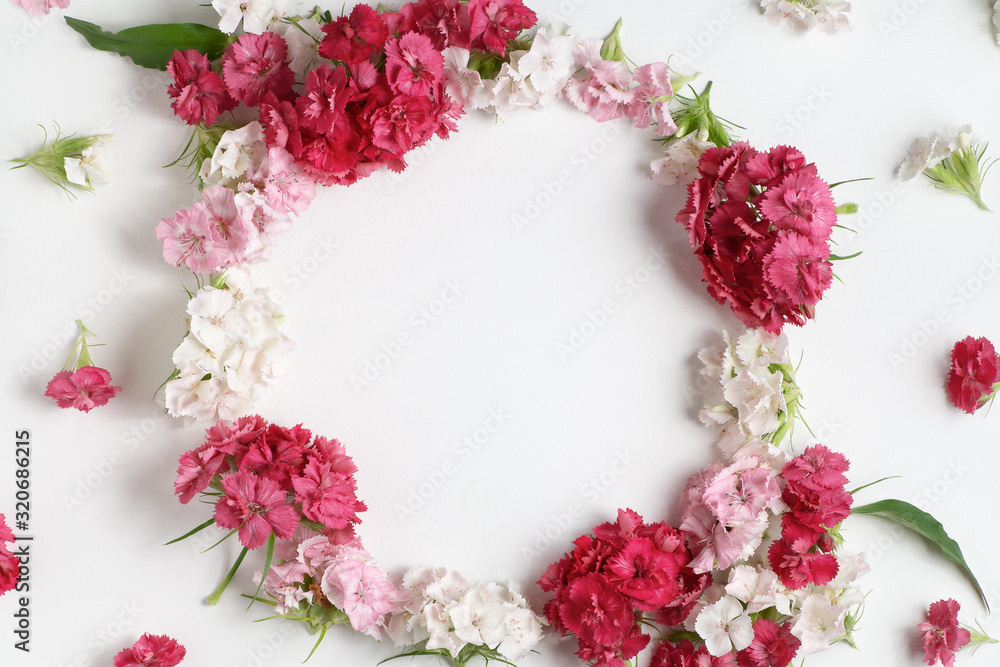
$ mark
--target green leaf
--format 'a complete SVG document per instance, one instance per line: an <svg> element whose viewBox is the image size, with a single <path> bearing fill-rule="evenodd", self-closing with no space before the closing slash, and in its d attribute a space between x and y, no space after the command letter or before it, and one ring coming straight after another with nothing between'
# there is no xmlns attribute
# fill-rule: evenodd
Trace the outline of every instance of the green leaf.
<svg viewBox="0 0 1000 667"><path fill-rule="evenodd" d="M966 562L959 546L945 531L941 523L929 514L906 502L893 499L888 499L852 509L850 513L875 516L886 519L925 537L940 548L944 556L958 565L970 579L980 596L985 607L989 612L989 605L982 588Z"/></svg>
<svg viewBox="0 0 1000 667"><path fill-rule="evenodd" d="M861 251L845 256L841 256L833 254L830 254L828 258L831 261L840 261L852 259L857 257L861 255L863 251Z"/></svg>
<svg viewBox="0 0 1000 667"><path fill-rule="evenodd" d="M216 521L212 518L185 534L166 543L164 546L170 545L181 541L189 537L210 526Z"/></svg>
<svg viewBox="0 0 1000 667"><path fill-rule="evenodd" d="M99 50L113 52L132 59L137 65L151 69L164 70L175 50L195 49L208 56L209 60L220 59L229 41L229 37L217 29L194 23L158 24L134 27L115 33L106 32L97 25L65 16L66 23L85 38L92 47Z"/></svg>
<svg viewBox="0 0 1000 667"><path fill-rule="evenodd" d="M259 595L270 569L274 554L275 546L275 536L273 532L268 537L266 547L266 552L265 563L257 589L253 596L255 598ZM248 611L254 603L252 599L247 608Z"/></svg>

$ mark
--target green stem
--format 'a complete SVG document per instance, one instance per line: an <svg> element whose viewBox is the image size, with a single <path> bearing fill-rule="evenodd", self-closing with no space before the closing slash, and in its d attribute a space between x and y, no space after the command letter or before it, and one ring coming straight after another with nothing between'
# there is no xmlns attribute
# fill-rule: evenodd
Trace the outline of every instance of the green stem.
<svg viewBox="0 0 1000 667"><path fill-rule="evenodd" d="M217 604L226 588L230 583L248 552L248 548L244 547L240 553L235 563L227 575L214 592L206 600L207 604L213 606Z"/></svg>

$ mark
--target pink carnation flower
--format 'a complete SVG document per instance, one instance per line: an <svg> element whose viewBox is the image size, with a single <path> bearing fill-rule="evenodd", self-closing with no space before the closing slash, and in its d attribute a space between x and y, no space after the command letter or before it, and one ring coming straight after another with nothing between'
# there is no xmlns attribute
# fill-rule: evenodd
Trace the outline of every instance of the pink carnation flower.
<svg viewBox="0 0 1000 667"><path fill-rule="evenodd" d="M229 255L228 247L202 207L195 206L177 212L171 217L162 219L156 229L156 237L163 245L163 257L167 262L176 266L185 265L194 273L209 274L226 264Z"/></svg>
<svg viewBox="0 0 1000 667"><path fill-rule="evenodd" d="M107 370L93 366L84 366L74 371L65 370L56 374L49 383L45 392L45 396L53 398L61 408L68 408L72 407L84 412L88 412L95 407L103 406L120 391L121 387L111 385L111 375Z"/></svg>
<svg viewBox="0 0 1000 667"><path fill-rule="evenodd" d="M116 655L113 661L113 667L174 667L182 661L186 654L186 649L175 640L165 635L161 636L145 634L130 648L124 649Z"/></svg>
<svg viewBox="0 0 1000 667"><path fill-rule="evenodd" d="M241 470L222 479L222 490L225 495L216 502L215 519L220 528L237 529L240 542L249 549L256 549L263 545L272 533L278 538L286 539L294 535L300 519L297 510L286 502L286 494L276 481L259 477L247 469Z"/></svg>
<svg viewBox="0 0 1000 667"><path fill-rule="evenodd" d="M365 4L356 4L349 17L340 17L335 21L323 26L324 37L319 46L319 54L324 58L341 61L349 65L367 60L381 50L389 35L388 28L382 16L373 8Z"/></svg>
<svg viewBox="0 0 1000 667"><path fill-rule="evenodd" d="M384 572L376 566L356 560L346 560L330 566L323 575L322 590L334 605L345 612L355 630L378 638L382 637L384 625L383 617L394 609L397 593Z"/></svg>
<svg viewBox="0 0 1000 667"><path fill-rule="evenodd" d="M523 30L529 29L537 23L537 17L534 11L523 5L522 0L469 0L468 10L471 21L471 33L478 44L474 44L475 48L483 48L505 57L507 44Z"/></svg>
<svg viewBox="0 0 1000 667"><path fill-rule="evenodd" d="M670 136L678 130L673 120L668 107L673 91L670 81L670 70L666 63L656 62L639 67L634 73L634 80L637 85L634 91L634 99L627 112L639 129L649 128L654 121L657 125L656 134L662 137Z"/></svg>
<svg viewBox="0 0 1000 667"><path fill-rule="evenodd" d="M50 13L53 8L66 8L70 5L70 0L12 0L13 4L22 6L30 15L38 17Z"/></svg>
<svg viewBox="0 0 1000 667"><path fill-rule="evenodd" d="M587 40L576 47L573 59L584 70L569 82L565 90L566 97L580 110L586 113L599 122L604 122L624 117L636 101L636 92L631 88L633 80L625 63L618 61L607 61L600 57L600 40Z"/></svg>
<svg viewBox="0 0 1000 667"><path fill-rule="evenodd" d="M227 464L226 453L214 447L210 447L196 452L187 452L180 457L175 484L175 494L179 496L180 503L186 504L197 494L206 489L214 476Z"/></svg>
<svg viewBox="0 0 1000 667"><path fill-rule="evenodd" d="M936 601L930 605L927 616L927 622L918 624L918 629L921 633L925 652L925 664L934 665L939 662L946 667L953 667L955 660L955 653L970 642L971 638L970 632L960 627L958 623L957 616L960 606L955 600L950 599Z"/></svg>
<svg viewBox="0 0 1000 667"><path fill-rule="evenodd" d="M250 106L257 106L269 91L281 99L291 97L294 75L287 63L287 44L279 34L268 32L258 35L248 33L241 36L238 41L228 47L223 58L223 72L226 85L233 98Z"/></svg>
<svg viewBox="0 0 1000 667"><path fill-rule="evenodd" d="M795 657L801 645L801 641L791 633L791 622L780 625L771 620L760 618L753 623L754 639L750 646L739 652L737 656L739 667L785 667L790 664Z"/></svg>
<svg viewBox="0 0 1000 667"><path fill-rule="evenodd" d="M233 109L237 104L228 93L220 75L211 69L207 56L194 49L190 49L183 51L175 51L167 65L167 71L174 80L168 87L168 94L173 100L171 105L177 115L189 124L195 125L203 122L212 125L220 113Z"/></svg>
<svg viewBox="0 0 1000 667"><path fill-rule="evenodd" d="M832 264L829 260L829 248L825 243L794 232L790 232L779 237L774 247L763 263L764 272L769 283L782 292L792 301L810 307L815 305L832 282Z"/></svg>
<svg viewBox="0 0 1000 667"><path fill-rule="evenodd" d="M951 353L951 364L946 387L951 403L971 415L985 404L994 391L993 385L1000 380L1000 359L992 343L986 338L975 338L969 336L955 343Z"/></svg>
<svg viewBox="0 0 1000 667"><path fill-rule="evenodd" d="M310 178L298 167L290 153L281 147L272 147L268 153L269 170L264 189L268 204L274 210L283 213L302 213L307 209L315 195L315 182Z"/></svg>
<svg viewBox="0 0 1000 667"><path fill-rule="evenodd" d="M826 241L830 236L837 219L836 208L829 186L817 176L806 171L789 174L776 186L768 189L760 202L760 211L779 229L787 229L796 231L816 241Z"/></svg>
<svg viewBox="0 0 1000 667"><path fill-rule="evenodd" d="M385 46L386 64L386 73L389 84L396 93L417 96L428 96L440 81L443 73L444 58L440 52L436 50L428 37L414 32L403 35L399 40L391 40Z"/></svg>
<svg viewBox="0 0 1000 667"><path fill-rule="evenodd" d="M322 463L311 457L300 476L291 480L298 500L301 504L303 513L309 519L318 522L331 529L339 530L359 521L357 513L366 509L365 504L357 499L354 479L343 473L332 471L330 463Z"/></svg>

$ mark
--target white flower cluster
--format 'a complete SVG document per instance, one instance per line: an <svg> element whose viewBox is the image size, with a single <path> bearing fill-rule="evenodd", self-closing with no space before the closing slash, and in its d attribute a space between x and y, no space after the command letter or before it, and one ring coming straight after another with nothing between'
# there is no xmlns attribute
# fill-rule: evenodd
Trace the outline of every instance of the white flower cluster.
<svg viewBox="0 0 1000 667"><path fill-rule="evenodd" d="M177 369L173 378L165 385L165 401L168 412L175 417L188 416L199 420L234 419L246 414L263 389L287 373L287 358L294 345L280 330L283 316L265 288L254 288L246 271L232 269L226 273L222 286L207 286L199 290L189 302L187 312L190 317L189 333L172 355Z"/></svg>
<svg viewBox="0 0 1000 667"><path fill-rule="evenodd" d="M799 590L791 591L784 587L774 572L764 565L740 564L729 571L728 583L713 585L704 592L685 624L688 631L695 632L703 639L712 655L722 655L731 650L739 651L750 645L754 638L751 615L772 608L782 616L790 618L791 634L800 640L802 653L809 654L825 651L833 642L845 638L851 642L851 633L865 596L855 582L871 569L863 553L858 555L838 557L838 576L824 586L809 585Z"/></svg>
<svg viewBox="0 0 1000 667"><path fill-rule="evenodd" d="M692 132L679 139L670 142L666 150L665 156L652 162L651 167L654 179L659 185L670 186L677 184L685 185L695 179L698 174L698 165L701 157L708 149L716 147L713 143L709 142L707 129L703 128L696 133Z"/></svg>
<svg viewBox="0 0 1000 667"><path fill-rule="evenodd" d="M909 181L916 177L926 169L933 167L951 156L954 152L971 148L977 141L970 125L964 125L955 130L950 130L944 133L935 132L926 137L920 137L913 142L908 150L907 154L897 171L898 177L903 181Z"/></svg>
<svg viewBox="0 0 1000 667"><path fill-rule="evenodd" d="M779 451L767 444L779 445L791 424L790 407L794 408L798 390L791 378L791 368L787 356L787 339L784 334L774 335L761 329L747 331L734 341L728 331L723 332L724 346L704 349L697 355L704 365L701 373L711 380L704 397L706 403L699 416L705 425L718 427L720 432L719 446L728 462L743 456L778 455Z"/></svg>
<svg viewBox="0 0 1000 667"><path fill-rule="evenodd" d="M851 3L827 0L761 0L761 6L768 21L773 25L785 22L804 30L818 28L830 34L853 28L850 21Z"/></svg>
<svg viewBox="0 0 1000 667"><path fill-rule="evenodd" d="M397 604L389 623L389 635L397 646L409 646L426 641L426 650L445 649L455 658L468 646L481 646L494 650L505 660L515 662L532 650L542 637L542 621L531 609L527 601L509 584L490 583L471 587L460 574L442 568L413 568L404 576Z"/></svg>
<svg viewBox="0 0 1000 667"><path fill-rule="evenodd" d="M578 41L568 33L565 25L554 24L538 29L529 50L512 51L496 76L491 79L482 79L479 72L469 67L471 53L467 48L449 47L444 50L445 64L444 72L447 93L457 102L471 109L492 109L502 118L506 118L518 110L527 108L536 109L547 107L555 101L566 86L576 69L573 53Z"/></svg>
<svg viewBox="0 0 1000 667"><path fill-rule="evenodd" d="M229 35L235 31L242 20L245 33L261 34L283 18L297 14L300 0L213 0L211 5L220 14L220 22L219 29Z"/></svg>
<svg viewBox="0 0 1000 667"><path fill-rule="evenodd" d="M84 188L94 188L106 185L112 181L113 175L108 144L115 138L111 135L96 135L89 147L83 150L80 158L68 157L64 158L64 168L68 182Z"/></svg>

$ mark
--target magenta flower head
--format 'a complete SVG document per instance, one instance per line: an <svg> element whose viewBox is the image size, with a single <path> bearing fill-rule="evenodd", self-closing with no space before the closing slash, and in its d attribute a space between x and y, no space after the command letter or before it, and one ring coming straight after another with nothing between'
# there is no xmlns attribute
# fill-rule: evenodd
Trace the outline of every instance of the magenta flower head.
<svg viewBox="0 0 1000 667"><path fill-rule="evenodd" d="M951 667L954 663L956 651L970 643L971 635L969 631L960 627L957 617L960 606L954 599L936 601L929 606L927 617L927 622L921 623L917 626L922 635L926 665L934 665L939 662L946 667Z"/></svg>
<svg viewBox="0 0 1000 667"><path fill-rule="evenodd" d="M170 637L145 634L130 648L124 649L116 655L113 661L113 667L174 667L182 661L186 654L186 649L175 640Z"/></svg>
<svg viewBox="0 0 1000 667"><path fill-rule="evenodd" d="M971 414L988 402L995 392L995 385L1000 379L1000 361L993 345L988 339L968 337L955 343L951 353L951 366L946 385L947 392L952 403L960 409Z"/></svg>
<svg viewBox="0 0 1000 667"><path fill-rule="evenodd" d="M87 334L94 335L77 319L80 330L79 340L62 370L53 377L48 384L44 395L55 400L61 409L72 407L84 412L88 412L95 407L102 406L121 391L121 387L112 385L110 372L93 364L86 339ZM72 365L72 370L67 369Z"/></svg>

